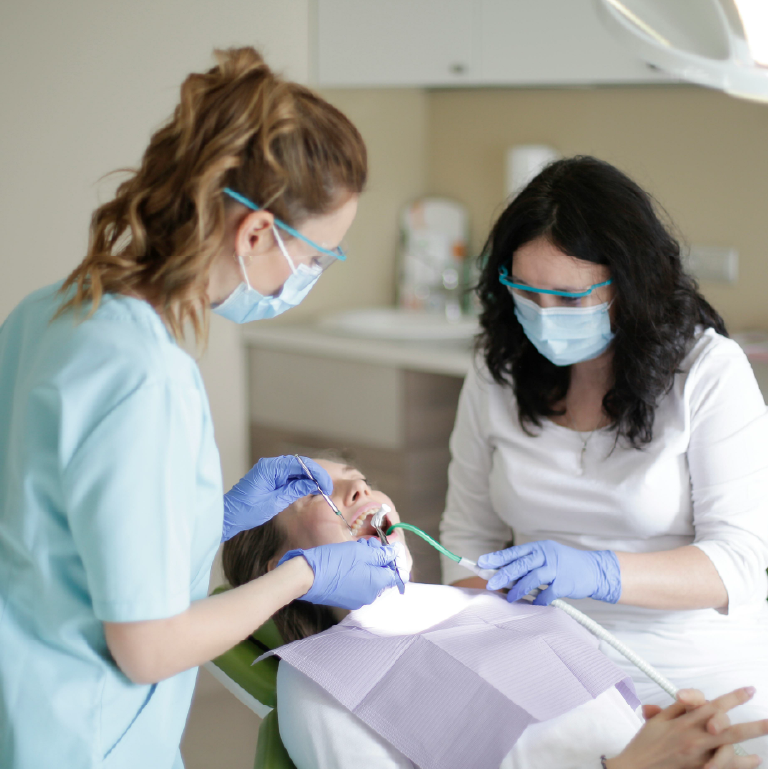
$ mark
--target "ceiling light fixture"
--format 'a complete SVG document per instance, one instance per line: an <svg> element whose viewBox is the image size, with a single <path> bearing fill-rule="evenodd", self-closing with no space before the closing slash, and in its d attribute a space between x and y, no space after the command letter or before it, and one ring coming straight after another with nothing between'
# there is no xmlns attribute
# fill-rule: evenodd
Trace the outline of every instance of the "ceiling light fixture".
<svg viewBox="0 0 768 769"><path fill-rule="evenodd" d="M614 36L646 62L682 80L721 90L735 96L768 103L768 0L633 0L595 0L599 14Z"/></svg>

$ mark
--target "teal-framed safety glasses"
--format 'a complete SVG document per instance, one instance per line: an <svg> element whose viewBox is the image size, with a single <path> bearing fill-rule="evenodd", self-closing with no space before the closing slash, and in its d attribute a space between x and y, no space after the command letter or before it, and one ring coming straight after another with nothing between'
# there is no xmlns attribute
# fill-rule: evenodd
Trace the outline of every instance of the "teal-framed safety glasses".
<svg viewBox="0 0 768 769"><path fill-rule="evenodd" d="M537 288L524 284L515 283L510 279L508 271L506 267L502 266L499 270L499 280L512 294L512 289L533 293L552 295L575 299L582 298L590 295L594 290L608 285L612 283L612 279L599 283L593 285L582 291L572 292L550 289Z"/></svg>
<svg viewBox="0 0 768 769"><path fill-rule="evenodd" d="M337 261L346 261L347 255L340 246L333 249L324 248L279 219L275 216L274 221L275 226L297 239L312 247L316 252L311 258L311 266L318 268L323 271ZM230 197L238 202L255 211L263 210L261 206L257 205L244 196L228 187L222 191Z"/></svg>

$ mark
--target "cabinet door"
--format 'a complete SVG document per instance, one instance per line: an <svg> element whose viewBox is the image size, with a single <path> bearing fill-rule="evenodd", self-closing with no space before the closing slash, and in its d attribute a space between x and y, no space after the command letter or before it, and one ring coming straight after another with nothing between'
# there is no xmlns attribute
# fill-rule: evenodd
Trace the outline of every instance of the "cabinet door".
<svg viewBox="0 0 768 769"><path fill-rule="evenodd" d="M482 53L482 79L486 84L505 85L540 85L659 82L668 81L668 77L653 69L622 47L604 27L597 14L593 0L478 0L481 5L479 18Z"/></svg>
<svg viewBox="0 0 768 769"><path fill-rule="evenodd" d="M344 87L456 85L478 80L476 63L473 58L473 22L476 6L473 0L317 0L317 85Z"/></svg>

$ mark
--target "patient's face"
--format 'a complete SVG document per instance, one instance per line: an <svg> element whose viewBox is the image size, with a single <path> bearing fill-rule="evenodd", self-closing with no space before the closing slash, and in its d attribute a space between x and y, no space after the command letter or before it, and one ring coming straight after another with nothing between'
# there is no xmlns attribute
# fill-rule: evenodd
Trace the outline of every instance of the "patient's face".
<svg viewBox="0 0 768 769"><path fill-rule="evenodd" d="M384 503L393 509L387 516L388 522L382 527L386 531L389 525L401 521L390 498L382 492L371 488L362 474L357 469L338 463L325 460L314 460L329 473L334 485L332 499L354 530L351 534L344 522L335 514L322 496L312 495L302 498L280 513L277 521L285 530L290 549L295 548L307 549L321 545L373 537L379 538L370 523L372 515ZM399 541L404 543L403 530L397 529L387 538L392 542Z"/></svg>

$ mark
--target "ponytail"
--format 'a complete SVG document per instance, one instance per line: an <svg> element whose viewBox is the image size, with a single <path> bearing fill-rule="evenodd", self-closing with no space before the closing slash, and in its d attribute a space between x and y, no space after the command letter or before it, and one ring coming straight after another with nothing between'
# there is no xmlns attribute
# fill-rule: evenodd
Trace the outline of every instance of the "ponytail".
<svg viewBox="0 0 768 769"><path fill-rule="evenodd" d="M306 217L331 212L345 194L362 192L367 176L366 148L358 131L340 111L305 87L276 76L253 47L215 51L218 64L206 73L189 75L181 87L181 99L170 120L153 135L140 165L118 188L114 199L99 207L92 216L87 256L65 281L61 291L70 296L58 313L87 306L93 314L105 293L137 295L149 301L178 340L186 324L191 324L198 342L207 336L207 287L209 270L224 241L227 208L233 205L221 192L229 186L296 228Z"/></svg>

